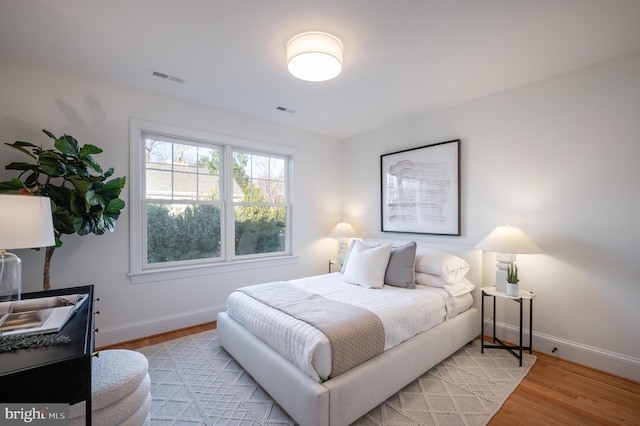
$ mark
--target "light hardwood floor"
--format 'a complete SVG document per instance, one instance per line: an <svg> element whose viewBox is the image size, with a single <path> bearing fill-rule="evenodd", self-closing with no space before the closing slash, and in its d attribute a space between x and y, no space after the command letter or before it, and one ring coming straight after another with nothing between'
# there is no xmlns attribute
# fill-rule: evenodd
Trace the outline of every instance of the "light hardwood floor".
<svg viewBox="0 0 640 426"><path fill-rule="evenodd" d="M640 383L635 382L534 351L538 359L530 372L490 422L490 426L516 425L640 425ZM99 349L110 349L114 348L135 349L215 328L215 322L107 347Z"/></svg>

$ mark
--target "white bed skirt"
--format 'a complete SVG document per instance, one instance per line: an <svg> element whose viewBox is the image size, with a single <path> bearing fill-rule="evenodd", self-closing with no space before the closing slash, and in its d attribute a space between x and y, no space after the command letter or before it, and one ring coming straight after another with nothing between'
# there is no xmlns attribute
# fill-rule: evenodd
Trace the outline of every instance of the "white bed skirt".
<svg viewBox="0 0 640 426"><path fill-rule="evenodd" d="M219 342L240 364L280 405L298 424L305 426L345 426L356 420L480 334L480 321L478 310L473 308L428 330L383 353L367 362L323 383L316 382L223 312L217 315L217 334Z"/></svg>

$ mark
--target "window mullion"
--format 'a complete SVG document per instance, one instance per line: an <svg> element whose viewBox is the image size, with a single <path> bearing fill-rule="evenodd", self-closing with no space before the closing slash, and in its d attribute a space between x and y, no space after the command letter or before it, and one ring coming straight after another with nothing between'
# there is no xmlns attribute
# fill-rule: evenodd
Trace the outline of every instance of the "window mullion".
<svg viewBox="0 0 640 426"><path fill-rule="evenodd" d="M235 220L233 196L234 196L234 178L233 155L233 149L226 145L223 156L224 160L221 172L221 176L223 176L224 194L222 198L224 206L224 211L223 224L224 230L223 243L225 259L230 260L234 258L235 254Z"/></svg>

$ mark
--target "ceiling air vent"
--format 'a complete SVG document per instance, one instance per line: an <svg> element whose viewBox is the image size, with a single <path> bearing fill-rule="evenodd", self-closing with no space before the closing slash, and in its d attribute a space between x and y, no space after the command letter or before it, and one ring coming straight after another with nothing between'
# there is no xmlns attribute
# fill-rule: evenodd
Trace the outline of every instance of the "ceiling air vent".
<svg viewBox="0 0 640 426"><path fill-rule="evenodd" d="M290 109L283 106L276 106L275 109L282 112L287 112L293 114L297 113L296 112L295 110Z"/></svg>
<svg viewBox="0 0 640 426"><path fill-rule="evenodd" d="M157 77L164 79L168 79L169 75L155 71L152 74Z"/></svg>
<svg viewBox="0 0 640 426"><path fill-rule="evenodd" d="M178 77L169 75L165 73L163 73L156 71L152 71L152 75L163 79L173 81L178 83L183 84L187 81L183 79Z"/></svg>

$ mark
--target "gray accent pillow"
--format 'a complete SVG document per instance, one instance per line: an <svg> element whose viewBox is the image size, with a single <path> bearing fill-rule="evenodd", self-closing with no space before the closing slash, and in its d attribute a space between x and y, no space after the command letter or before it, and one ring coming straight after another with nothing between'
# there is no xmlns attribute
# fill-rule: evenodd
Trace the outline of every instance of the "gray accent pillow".
<svg viewBox="0 0 640 426"><path fill-rule="evenodd" d="M416 242L411 242L402 246L392 248L390 257L383 282L388 285L411 289L415 289L415 262L417 245Z"/></svg>

